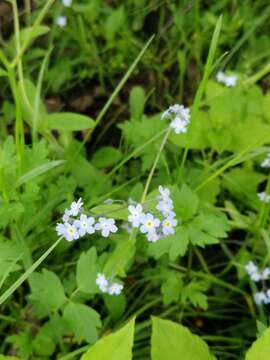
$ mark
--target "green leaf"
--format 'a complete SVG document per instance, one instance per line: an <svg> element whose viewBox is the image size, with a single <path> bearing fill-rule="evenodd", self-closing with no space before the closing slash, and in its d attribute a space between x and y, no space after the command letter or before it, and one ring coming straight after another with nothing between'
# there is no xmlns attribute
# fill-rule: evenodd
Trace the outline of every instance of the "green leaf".
<svg viewBox="0 0 270 360"><path fill-rule="evenodd" d="M202 308L202 309L206 310L208 307L207 296L203 293L208 290L209 286L209 285L206 281L200 280L192 280L191 282L184 287L181 293L182 301L185 305L186 302L190 302L193 306Z"/></svg>
<svg viewBox="0 0 270 360"><path fill-rule="evenodd" d="M103 205L99 205L93 208L91 208L91 212L93 213L101 216L105 216L112 217L117 220L123 220L127 221L128 213L128 212L127 208L120 204L101 204Z"/></svg>
<svg viewBox="0 0 270 360"><path fill-rule="evenodd" d="M106 295L106 293L103 297L105 305L109 312L111 319L115 321L121 318L122 314L123 315L126 308L126 299L124 294L122 292L120 295L114 296Z"/></svg>
<svg viewBox="0 0 270 360"><path fill-rule="evenodd" d="M8 356L0 355L0 360L19 360L19 358L11 356Z"/></svg>
<svg viewBox="0 0 270 360"><path fill-rule="evenodd" d="M46 128L53 130L57 130L62 131L60 130L73 131L78 131L88 129L90 129L94 127L95 123L90 117L83 115L75 113L67 112L61 112L63 113L58 113L48 114L45 118L44 120Z"/></svg>
<svg viewBox="0 0 270 360"><path fill-rule="evenodd" d="M16 271L20 269L21 268L17 263L17 262L21 256L22 257L23 253L22 252L22 248L17 245L14 241L0 241L0 279L2 276L7 277L10 272Z"/></svg>
<svg viewBox="0 0 270 360"><path fill-rule="evenodd" d="M269 359L270 339L270 328L268 328L252 345L250 349L248 351L246 355L245 360L267 360Z"/></svg>
<svg viewBox="0 0 270 360"><path fill-rule="evenodd" d="M24 79L24 83L19 83L18 92L19 100L22 110L22 114L25 121L31 126L32 126L33 116L34 112L35 102L37 91L36 86L28 79ZM44 105L40 98L38 109L38 115L37 124L38 122L40 129L43 125L43 121L46 116L47 113Z"/></svg>
<svg viewBox="0 0 270 360"><path fill-rule="evenodd" d="M15 202L11 202L9 203L1 203L0 210L0 228L5 227L12 221L15 221L19 219L21 214L24 212L24 206L20 203Z"/></svg>
<svg viewBox="0 0 270 360"><path fill-rule="evenodd" d="M151 353L151 360L162 360L166 359L173 360L177 360L181 359L186 360L212 360L216 359L212 356L206 343L196 335L192 334L186 327L168 320L163 320L152 316L152 322Z"/></svg>
<svg viewBox="0 0 270 360"><path fill-rule="evenodd" d="M142 116L144 111L145 101L145 93L144 89L140 86L134 86L131 91L129 99L129 105L131 118L135 120L140 120Z"/></svg>
<svg viewBox="0 0 270 360"><path fill-rule="evenodd" d="M38 25L40 26L35 26L35 28L31 27L25 28L20 31L20 38L21 42L28 42L33 40L34 39L47 33L50 31L50 27L42 25Z"/></svg>
<svg viewBox="0 0 270 360"><path fill-rule="evenodd" d="M115 164L121 159L122 155L121 151L115 148L110 146L106 146L96 151L92 159L92 164L98 168L100 168L109 167Z"/></svg>
<svg viewBox="0 0 270 360"><path fill-rule="evenodd" d="M199 201L198 197L187 185L183 184L180 190L180 192L178 188L174 188L172 191L172 197L174 201L176 214L182 219L180 220L188 220L194 216L198 209Z"/></svg>
<svg viewBox="0 0 270 360"><path fill-rule="evenodd" d="M113 334L109 335L105 337L100 340L93 346L82 356L81 360L103 360L107 359L114 360L132 360L132 348L133 344L134 330L135 321L133 318L129 323Z"/></svg>
<svg viewBox="0 0 270 360"><path fill-rule="evenodd" d="M96 249L95 247L91 247L87 252L82 252L77 263L76 274L76 278L78 289L83 292L90 293L97 293L98 289L96 284L97 268L96 264L97 258L97 254Z"/></svg>
<svg viewBox="0 0 270 360"><path fill-rule="evenodd" d="M180 293L183 286L183 283L181 278L179 274L173 271L171 271L166 273L166 279L161 288L161 292L163 296L163 301L164 305L168 305L174 302L178 302L178 301L180 297Z"/></svg>
<svg viewBox="0 0 270 360"><path fill-rule="evenodd" d="M149 244L148 249L149 254L155 258L155 259L159 259L163 254L169 254L170 261L174 261L180 256L184 256L187 250L189 241L188 232L188 228L185 226L179 226L175 228L175 234L164 237L159 240L155 243Z"/></svg>
<svg viewBox="0 0 270 360"><path fill-rule="evenodd" d="M134 256L135 252L135 245L133 241L127 240L122 241L118 242L114 250L109 257L108 260L105 265L104 270L104 271L107 276L111 276L116 275L125 276L125 271L127 266L131 260Z"/></svg>
<svg viewBox="0 0 270 360"><path fill-rule="evenodd" d="M101 327L101 324L99 314L95 310L90 307L83 304L69 302L67 306L65 307L63 317L66 322L69 329L73 332L76 339L78 341L86 340L89 343L93 343L97 341L98 335L97 328Z"/></svg>
<svg viewBox="0 0 270 360"><path fill-rule="evenodd" d="M8 74L4 69L0 68L0 77L4 77L9 75Z"/></svg>
<svg viewBox="0 0 270 360"><path fill-rule="evenodd" d="M32 305L33 303L33 310L35 314L39 317L43 317L57 310L65 303L66 299L63 287L60 280L56 274L50 271L43 269L42 273L35 272L31 275L30 280L31 293L29 296L29 300Z"/></svg>
<svg viewBox="0 0 270 360"><path fill-rule="evenodd" d="M17 186L19 186L23 184L32 180L38 176L39 176L47 172L52 169L61 165L66 161L64 160L57 160L44 164L43 164L31 170L20 177L17 181Z"/></svg>
<svg viewBox="0 0 270 360"><path fill-rule="evenodd" d="M113 40L118 31L120 31L120 30L123 25L125 21L125 15L124 8L125 7L121 6L119 8L111 11L109 16L105 23L105 29L104 27L105 35L106 39L109 41Z"/></svg>

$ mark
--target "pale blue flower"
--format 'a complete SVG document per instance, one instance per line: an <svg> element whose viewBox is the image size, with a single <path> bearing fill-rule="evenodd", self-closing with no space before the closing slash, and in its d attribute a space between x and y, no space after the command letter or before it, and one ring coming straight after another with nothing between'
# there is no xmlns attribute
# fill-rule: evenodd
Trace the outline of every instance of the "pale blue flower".
<svg viewBox="0 0 270 360"><path fill-rule="evenodd" d="M81 237L85 235L86 234L93 234L95 231L94 222L95 224L95 219L92 217L88 217L84 214L81 214L79 220L75 220L74 223L74 224L78 230L79 234Z"/></svg>
<svg viewBox="0 0 270 360"><path fill-rule="evenodd" d="M128 208L129 213L128 217L128 221L132 224L133 227L137 228L140 226L142 219L144 215L143 210L143 208L141 204L137 204L136 206L132 205L129 205Z"/></svg>
<svg viewBox="0 0 270 360"><path fill-rule="evenodd" d="M106 218L102 217L98 219L98 223L96 223L95 228L96 230L100 230L103 237L108 237L111 232L114 233L116 233L118 229L116 225L115 224L115 220L111 218Z"/></svg>
<svg viewBox="0 0 270 360"><path fill-rule="evenodd" d="M148 213L144 215L141 220L142 225L140 227L140 231L143 233L155 232L155 229L160 226L160 221L159 219L154 217L151 213Z"/></svg>
<svg viewBox="0 0 270 360"><path fill-rule="evenodd" d="M177 226L177 220L173 217L169 217L164 220L163 219L162 226L162 231L163 235L167 236L168 235L174 234L174 227Z"/></svg>

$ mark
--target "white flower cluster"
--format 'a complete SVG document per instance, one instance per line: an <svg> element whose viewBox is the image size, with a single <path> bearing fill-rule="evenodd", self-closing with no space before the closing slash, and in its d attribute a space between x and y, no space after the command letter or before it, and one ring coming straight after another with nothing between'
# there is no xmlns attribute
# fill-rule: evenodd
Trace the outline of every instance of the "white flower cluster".
<svg viewBox="0 0 270 360"><path fill-rule="evenodd" d="M223 84L228 87L234 87L236 85L237 81L237 76L235 75L226 75L223 71L219 71L216 76L217 81Z"/></svg>
<svg viewBox="0 0 270 360"><path fill-rule="evenodd" d="M267 203L270 203L270 195L268 195L264 192L261 192L257 194L258 197L260 201Z"/></svg>
<svg viewBox="0 0 270 360"><path fill-rule="evenodd" d="M185 133L187 132L187 128L190 121L190 112L189 108L186 108L182 105L176 104L171 106L162 114L161 119L165 119L168 118L172 120L170 124L170 127L174 130L176 134Z"/></svg>
<svg viewBox="0 0 270 360"><path fill-rule="evenodd" d="M262 161L261 166L263 168L269 168L270 166L270 153L269 153L266 158Z"/></svg>
<svg viewBox="0 0 270 360"><path fill-rule="evenodd" d="M269 288L266 292L262 291L258 292L255 293L253 297L254 297L254 300L257 305L262 305L262 304L266 305L270 304L270 290Z"/></svg>
<svg viewBox="0 0 270 360"><path fill-rule="evenodd" d="M97 286L98 286L102 293L106 293L110 295L118 295L122 292L123 288L123 285L118 283L112 282L109 281L104 274L100 273L97 274L96 282Z"/></svg>
<svg viewBox="0 0 270 360"><path fill-rule="evenodd" d="M253 261L249 261L245 268L249 276L252 280L256 282L263 281L269 279L270 273L270 268L268 267L260 271L257 266ZM256 304L259 305L266 304L264 305L270 304L270 289L267 290L254 293L253 297Z"/></svg>
<svg viewBox="0 0 270 360"><path fill-rule="evenodd" d="M58 236L62 236L68 241L76 240L88 234L94 234L98 229L103 237L108 237L110 233L115 233L118 229L115 224L115 220L111 218L100 217L96 224L94 217L89 217L81 212L84 210L82 209L83 203L81 198L77 201L72 202L70 209L65 209L63 217L62 216L63 223L58 223L56 227L56 231Z"/></svg>
<svg viewBox="0 0 270 360"><path fill-rule="evenodd" d="M253 261L249 261L247 265L245 267L246 271L252 280L256 282L262 281L268 279L270 275L270 268L267 267L261 271L259 270L257 266Z"/></svg>
<svg viewBox="0 0 270 360"><path fill-rule="evenodd" d="M159 186L159 190L158 203L156 208L163 217L162 221L149 212L144 214L143 208L141 204L133 205L128 206L129 215L128 220L134 228L139 228L140 232L146 235L148 242L155 242L163 237L174 233L174 228L177 224L177 220L175 218L175 214L173 210L173 202L171 198L169 189Z"/></svg>

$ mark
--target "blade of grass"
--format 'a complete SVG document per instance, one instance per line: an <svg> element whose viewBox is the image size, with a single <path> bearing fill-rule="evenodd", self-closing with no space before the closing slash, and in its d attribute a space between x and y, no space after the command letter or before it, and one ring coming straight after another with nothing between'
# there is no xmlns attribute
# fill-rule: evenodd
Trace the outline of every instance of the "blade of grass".
<svg viewBox="0 0 270 360"><path fill-rule="evenodd" d="M32 37L32 34L34 34L37 28L43 20L47 13L49 9L55 0L47 0L47 1L43 8L40 12L29 32L28 35L27 39L25 41L22 45L19 52L11 63L10 65L12 69L13 68L16 66L26 50L31 41ZM10 0L13 1L15 0Z"/></svg>
<svg viewBox="0 0 270 360"><path fill-rule="evenodd" d="M50 248L45 251L41 257L27 270L0 296L0 305L4 303L21 285L24 281L28 279L29 277L37 268L46 258L54 249L60 242L63 238L61 237L57 239L57 241L52 244Z"/></svg>
<svg viewBox="0 0 270 360"><path fill-rule="evenodd" d="M198 112L207 83L210 75L213 68L214 59L220 33L222 25L222 16L220 16L216 24L214 32L212 38L206 64L204 71L202 80L199 85L198 89L196 93L193 105L191 111L191 121L189 130L188 134L190 134ZM186 145L184 151L180 167L178 174L177 182L179 182L185 163L188 153L190 145L190 136L188 136Z"/></svg>
<svg viewBox="0 0 270 360"><path fill-rule="evenodd" d="M75 153L73 157L70 161L70 165L74 162L76 158L81 151L85 144L89 139L91 135L91 134L101 121L111 105L114 100L123 87L126 82L134 70L140 60L153 40L155 36L156 35L152 35L146 43L143 48L140 52L137 57L131 65L119 83L107 101L100 112L95 122L95 124L93 128L89 129L84 138L76 153Z"/></svg>

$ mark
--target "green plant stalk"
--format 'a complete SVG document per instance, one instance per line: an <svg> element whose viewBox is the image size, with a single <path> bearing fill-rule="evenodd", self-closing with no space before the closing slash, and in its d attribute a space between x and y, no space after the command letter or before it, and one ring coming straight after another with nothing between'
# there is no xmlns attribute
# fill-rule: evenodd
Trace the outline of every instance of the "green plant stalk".
<svg viewBox="0 0 270 360"><path fill-rule="evenodd" d="M145 202L149 187L157 165L163 149L164 149L170 133L171 132L171 128L169 126L162 141L160 146L153 164L148 176L140 202L143 204ZM138 229L133 229L130 234L129 239L129 241L136 241L136 234L137 236Z"/></svg>
<svg viewBox="0 0 270 360"><path fill-rule="evenodd" d="M73 158L70 161L70 166L76 159L76 158L81 151L85 144L89 139L92 133L101 121L113 102L116 97L136 67L142 57L153 40L155 36L156 35L152 35L145 45L129 68L107 101L101 110L95 122L95 124L93 128L89 129L79 147Z"/></svg>
<svg viewBox="0 0 270 360"><path fill-rule="evenodd" d="M257 228L258 230L262 227L264 227L267 219L267 215L269 214L269 204L265 202L262 202L260 207L257 224ZM268 196L270 192L270 173L268 176L266 188L265 192Z"/></svg>
<svg viewBox="0 0 270 360"><path fill-rule="evenodd" d="M60 242L63 238L64 237L60 237L52 244L50 248L45 251L39 259L34 263L5 291L0 297L0 305L1 305L19 288L23 282L29 278L29 277L37 268L47 257L54 249Z"/></svg>
<svg viewBox="0 0 270 360"><path fill-rule="evenodd" d="M28 37L22 45L19 52L15 57L11 63L10 65L12 69L13 68L17 65L19 60L21 59L23 55L30 43L32 38L32 34L35 32L36 28L40 25L47 13L49 9L55 0L47 0L47 1L43 8L40 12L38 16L32 26L29 32ZM8 0L11 1L16 1L14 0Z"/></svg>
<svg viewBox="0 0 270 360"><path fill-rule="evenodd" d="M19 101L18 89L17 86L15 76L12 69L8 69L8 76L12 93L13 95L16 106L15 111L15 136L16 152L18 164L19 172L20 175L22 159L23 157L25 140L24 139L24 132L22 115L21 108Z"/></svg>
<svg viewBox="0 0 270 360"><path fill-rule="evenodd" d="M51 49L49 49L46 54L43 60L39 73L37 85L37 89L34 101L34 105L32 123L32 140L35 145L37 138L37 134L39 123L38 125L39 117L39 112L38 114L39 108L40 100L42 84L45 71L51 52Z"/></svg>
<svg viewBox="0 0 270 360"><path fill-rule="evenodd" d="M214 173L212 174L199 185L195 188L195 192L199 191L201 189L218 176L222 174L225 171L232 166L237 165L241 158L245 155L257 145L255 144L262 143L260 142L264 139L260 139L260 140L255 142L239 153L226 163ZM266 137L267 136L263 137L266 138Z"/></svg>
<svg viewBox="0 0 270 360"><path fill-rule="evenodd" d="M158 151L155 159L149 174L146 182L143 194L141 198L141 203L144 203L145 200L148 192L149 188L151 182L156 168L162 152L166 144L171 131L171 129L169 126L168 128L163 139Z"/></svg>
<svg viewBox="0 0 270 360"><path fill-rule="evenodd" d="M195 96L194 102L191 111L191 119L190 128L188 134L190 134L192 128L198 112L207 83L210 76L216 50L221 29L222 23L222 16L220 16L216 24L214 32L212 38L208 55L205 68L203 75L202 81L201 81ZM178 183L182 174L183 170L188 153L190 146L190 138L187 134L187 140L184 151L179 171L178 174L177 181Z"/></svg>
<svg viewBox="0 0 270 360"><path fill-rule="evenodd" d="M250 295L244 291L235 286L231 284L229 284L222 280L211 274L208 274L198 273L195 271L190 270L190 274L195 277L197 277L208 280L208 281L216 284L224 288L226 288L232 291L240 294L244 297L246 301L251 314L254 318L256 315L256 311L255 311L252 299ZM171 263L173 264L169 264L172 268L177 270L186 272L188 270L187 269L181 266Z"/></svg>

